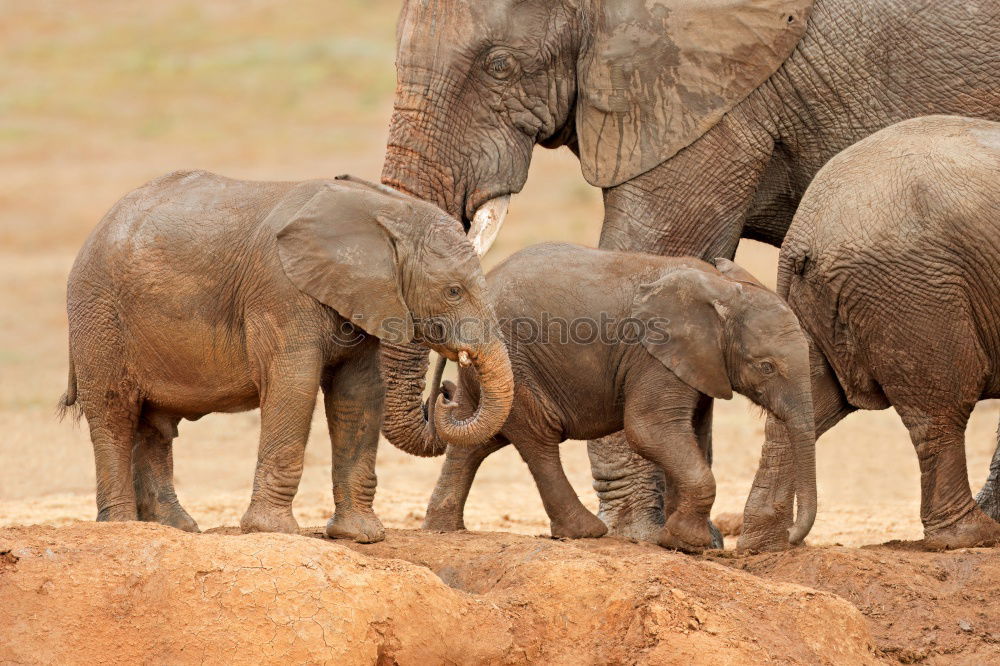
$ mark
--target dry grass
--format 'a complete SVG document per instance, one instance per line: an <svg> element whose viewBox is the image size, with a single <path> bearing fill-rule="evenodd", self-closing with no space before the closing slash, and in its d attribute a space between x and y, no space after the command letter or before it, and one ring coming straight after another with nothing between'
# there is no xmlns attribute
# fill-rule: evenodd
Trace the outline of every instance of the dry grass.
<svg viewBox="0 0 1000 666"><path fill-rule="evenodd" d="M156 175L178 168L206 168L239 177L293 179L349 172L372 179L379 175L394 83L394 27L397 2L390 0L307 0L291 4L268 0L189 1L87 0L0 1L0 284L0 499L0 523L51 522L93 517L93 463L85 427L55 422L52 407L65 386L66 360L64 282L77 247L102 214L121 194ZM822 439L819 449L821 508L813 542L866 543L919 536L917 463L905 433L893 412L857 414ZM203 527L235 523L248 499L256 445L257 414L219 415L182 425L175 452L179 495ZM538 151L526 191L514 201L510 221L488 264L528 244L552 238L596 244L601 214L600 194L585 184L573 157L565 152ZM488 459L471 494L469 527L545 532L548 525L527 471L511 450ZM762 423L741 398L719 406L716 433L717 511L739 511L752 478L762 438ZM389 526L410 527L418 525L440 461L415 459L384 446L380 453L378 509ZM302 524L320 523L329 512L329 450L318 418L307 454L307 467L296 509ZM969 456L974 488L984 479L998 409L990 403L977 410L970 428ZM567 443L563 449L570 478L588 504L595 506L583 444ZM775 250L746 242L738 259L767 281L773 279Z"/></svg>

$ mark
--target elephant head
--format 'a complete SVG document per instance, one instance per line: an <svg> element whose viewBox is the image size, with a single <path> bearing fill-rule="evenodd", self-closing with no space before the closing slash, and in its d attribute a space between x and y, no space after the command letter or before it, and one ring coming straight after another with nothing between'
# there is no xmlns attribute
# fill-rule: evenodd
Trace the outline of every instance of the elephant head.
<svg viewBox="0 0 1000 666"><path fill-rule="evenodd" d="M804 32L811 0L426 0L405 0L399 24L397 63L398 84L383 176L384 183L433 202L473 227L499 227L508 196L519 191L525 182L533 146L569 146L579 157L584 175L591 184L605 188L621 184L662 163L701 136L780 66Z"/></svg>
<svg viewBox="0 0 1000 666"><path fill-rule="evenodd" d="M654 282L642 286L633 306L632 315L646 324L646 329L658 334L644 336L642 341L648 351L690 386L714 398L730 399L734 391L740 392L787 427L791 449L790 459L795 461L795 488L799 509L789 540L799 543L810 530L816 515L815 441L808 341L791 309L773 292L764 287L748 273L729 260L717 259L718 274L695 267L671 270Z"/></svg>
<svg viewBox="0 0 1000 666"><path fill-rule="evenodd" d="M337 341L343 344L357 338L355 326L376 337L399 359L395 374L386 375L385 434L398 447L416 454L442 452L447 444L474 445L491 437L505 422L513 399L513 379L507 351L497 334L498 326L478 257L459 224L435 206L384 188L346 177L324 185L296 211L276 211L277 246L284 272L299 289L335 310L347 321ZM463 365L473 365L480 376L483 398L476 413L459 419L441 399L435 424L439 440L420 416L423 377L418 368L426 367L427 347Z"/></svg>

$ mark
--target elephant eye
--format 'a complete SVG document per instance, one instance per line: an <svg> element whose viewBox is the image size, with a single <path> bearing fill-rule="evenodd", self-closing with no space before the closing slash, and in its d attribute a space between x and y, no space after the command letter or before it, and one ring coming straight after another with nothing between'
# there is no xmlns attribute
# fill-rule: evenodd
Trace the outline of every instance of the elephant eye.
<svg viewBox="0 0 1000 666"><path fill-rule="evenodd" d="M758 367L761 373L765 375L770 375L774 373L776 369L774 365L768 361L764 361L760 363L759 362Z"/></svg>
<svg viewBox="0 0 1000 666"><path fill-rule="evenodd" d="M450 285L445 290L445 295L448 300L455 301L459 300L461 298L463 291L461 287L457 285Z"/></svg>
<svg viewBox="0 0 1000 666"><path fill-rule="evenodd" d="M515 62L513 57L507 52L496 52L491 54L487 57L485 70L493 77L502 80L509 78L514 73L515 67Z"/></svg>

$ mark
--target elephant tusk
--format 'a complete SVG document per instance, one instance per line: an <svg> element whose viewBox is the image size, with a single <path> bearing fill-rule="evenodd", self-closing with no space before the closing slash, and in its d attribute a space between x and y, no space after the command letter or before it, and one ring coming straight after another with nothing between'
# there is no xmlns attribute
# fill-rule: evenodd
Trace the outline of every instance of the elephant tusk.
<svg viewBox="0 0 1000 666"><path fill-rule="evenodd" d="M510 195L504 195L490 200L478 208L474 216L468 235L478 255L483 256L488 252L495 240L506 217L511 197Z"/></svg>
<svg viewBox="0 0 1000 666"><path fill-rule="evenodd" d="M461 351L458 355L458 361L460 366L465 367L469 367L472 363L471 359L467 351Z"/></svg>

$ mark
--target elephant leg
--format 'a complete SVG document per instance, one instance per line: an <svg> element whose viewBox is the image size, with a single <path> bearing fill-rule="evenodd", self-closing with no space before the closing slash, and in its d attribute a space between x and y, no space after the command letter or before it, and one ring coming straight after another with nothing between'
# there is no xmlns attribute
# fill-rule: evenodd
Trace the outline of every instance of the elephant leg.
<svg viewBox="0 0 1000 666"><path fill-rule="evenodd" d="M738 550L758 552L788 549L788 531L793 524L794 488L795 473L793 453L787 430L776 418L769 416L765 428L765 438L760 463L745 508ZM817 438L853 411L830 365L814 344L810 343L810 362L814 413Z"/></svg>
<svg viewBox="0 0 1000 666"><path fill-rule="evenodd" d="M190 532L200 532L198 525L179 503L173 484L172 444L179 419L152 413L143 412L135 435L132 454L133 483L136 497L138 520L159 523Z"/></svg>
<svg viewBox="0 0 1000 666"><path fill-rule="evenodd" d="M662 470L651 462L633 452L622 431L606 437L588 442L588 450L593 478L593 487L600 501L598 517L606 524L610 535L642 541L656 542L665 521L664 507L665 495L672 498L673 489L668 490Z"/></svg>
<svg viewBox="0 0 1000 666"><path fill-rule="evenodd" d="M566 477L560 459L558 442L520 436L513 438L513 444L529 468L540 494L546 512L551 521L550 530L552 536L558 538L594 538L604 536L608 531L606 525L589 511L582 503Z"/></svg>
<svg viewBox="0 0 1000 666"><path fill-rule="evenodd" d="M361 543L371 543L383 540L385 536L384 527L372 508L377 483L375 464L382 413L382 384L379 376L377 350L340 366L323 384L325 408L332 448L332 486L336 512L326 525L326 535L332 538L349 538Z"/></svg>
<svg viewBox="0 0 1000 666"><path fill-rule="evenodd" d="M262 387L260 443L250 505L241 520L242 532L279 532L297 534L299 529L292 512L292 502L297 491L304 464L304 453L317 393L319 389L321 360L318 351L274 360L264 374L266 379Z"/></svg>
<svg viewBox="0 0 1000 666"><path fill-rule="evenodd" d="M998 426L997 437L997 446L990 466L988 479L977 496L976 501L980 508L993 520L1000 522L1000 426Z"/></svg>
<svg viewBox="0 0 1000 666"><path fill-rule="evenodd" d="M96 521L137 521L136 495L132 479L132 451L140 405L137 395L122 395L121 391L107 390L106 401L99 408L86 410L94 452L97 483L96 496L98 512Z"/></svg>
<svg viewBox="0 0 1000 666"><path fill-rule="evenodd" d="M706 462L711 467L713 458L712 445L713 399L704 395L700 397L692 419L695 435ZM720 549L724 548L724 541L723 536L717 527L709 520L709 527L712 537L711 548ZM672 501L665 497L665 505L672 507L676 506L676 500ZM665 515L669 516L673 508L665 511Z"/></svg>
<svg viewBox="0 0 1000 666"><path fill-rule="evenodd" d="M641 541L656 542L659 538L667 517L675 511L677 499L676 490L664 475L660 467L634 452L623 431L588 443L588 450L594 482L593 486L600 500L598 517L608 526L609 534ZM692 422L699 447L707 464L711 463L712 453L711 439L713 400L703 396L694 412ZM716 527L709 521L713 548L723 548L723 537Z"/></svg>
<svg viewBox="0 0 1000 666"><path fill-rule="evenodd" d="M466 529L463 516L465 504L476 474L482 462L491 454L507 445L505 441L494 438L485 444L477 447L459 447L449 446L446 452L445 461L426 511L422 529L442 532Z"/></svg>
<svg viewBox="0 0 1000 666"><path fill-rule="evenodd" d="M635 452L659 467L674 490L676 501L656 539L661 546L692 552L697 552L712 546L712 535L709 526L709 516L715 497L715 481L695 431L693 421L677 415L677 409L683 409L684 405L675 405L668 409L662 407L662 396L643 393L625 403L625 431L628 442ZM701 396L692 396L693 401Z"/></svg>
<svg viewBox="0 0 1000 666"><path fill-rule="evenodd" d="M965 445L965 432L969 417L983 392L989 373L986 357L975 343L957 344L953 341L977 341L976 328L962 309L942 309L942 303L936 299L922 303L924 318L912 320L908 337L886 338L885 344L892 347L883 353L880 367L887 376L877 377L886 395L908 430L918 458L921 474L921 520L923 524L925 548L933 550L1000 544L1000 524L988 517L973 499L968 479ZM925 359L918 381L893 369L906 367L915 358ZM906 347L904 343L917 336L921 340L939 343L922 348ZM934 335L918 335L929 330Z"/></svg>
<svg viewBox="0 0 1000 666"><path fill-rule="evenodd" d="M924 528L924 547L931 550L938 550L980 546L990 546L1000 544L1000 525L984 513L974 501L968 481L964 442L964 434L968 413L962 418L944 418L930 414L926 410L897 404L896 408L908 430L917 453L921 472L921 518Z"/></svg>

